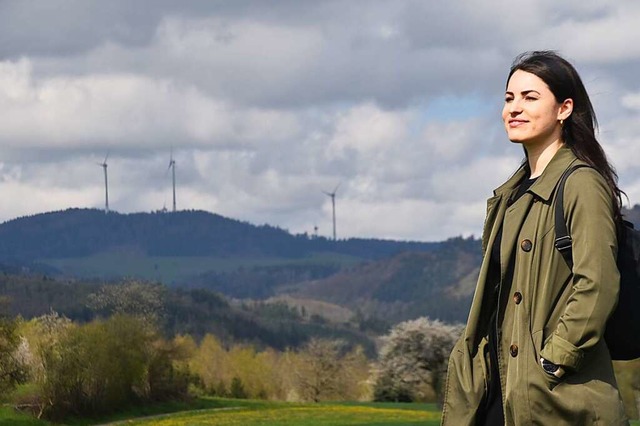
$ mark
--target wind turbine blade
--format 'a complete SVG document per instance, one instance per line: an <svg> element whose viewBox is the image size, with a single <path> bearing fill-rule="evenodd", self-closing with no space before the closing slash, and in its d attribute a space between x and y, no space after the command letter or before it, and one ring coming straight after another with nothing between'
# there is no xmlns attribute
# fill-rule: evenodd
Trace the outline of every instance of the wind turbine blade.
<svg viewBox="0 0 640 426"><path fill-rule="evenodd" d="M106 164L107 162L108 156L109 158L110 151L107 151L107 153L104 160L103 164Z"/></svg>
<svg viewBox="0 0 640 426"><path fill-rule="evenodd" d="M333 194L335 195L338 189L341 184L341 182L339 182L334 189Z"/></svg>

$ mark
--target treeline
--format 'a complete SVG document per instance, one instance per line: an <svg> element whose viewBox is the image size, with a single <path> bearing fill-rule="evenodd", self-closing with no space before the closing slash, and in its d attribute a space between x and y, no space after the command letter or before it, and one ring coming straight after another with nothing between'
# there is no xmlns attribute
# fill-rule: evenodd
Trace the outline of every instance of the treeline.
<svg viewBox="0 0 640 426"><path fill-rule="evenodd" d="M249 268L240 268L230 271L212 271L197 275L184 280L176 285L185 288L204 288L218 292L233 298L244 299L266 299L278 294L280 287L293 285L302 282L326 278L337 273L341 268L340 264L330 263L328 264L289 264L262 266L256 266Z"/></svg>
<svg viewBox="0 0 640 426"><path fill-rule="evenodd" d="M295 263L247 267L225 272L211 272L166 289L160 296L167 307L167 325L172 333L188 333L200 336L210 331L211 324L221 325L233 335L242 335L246 338L265 338L271 346L281 348L299 341L302 334L321 331L318 322L309 317L273 317L230 303L224 298L262 300L287 293L297 298L319 300L345 307L356 313L353 321L336 327L344 331L368 329L371 322L381 322L387 325L424 315L452 322L465 321L474 288L481 257L479 240L458 237L442 242L439 249L428 252L406 252L392 257L341 268L336 265ZM66 279L47 274L13 274L0 272L0 293L10 296L14 302L12 313L30 317L44 314L51 308L74 320L90 321L96 313L87 307L86 299L89 294L110 283L85 279Z"/></svg>
<svg viewBox="0 0 640 426"><path fill-rule="evenodd" d="M0 315L0 400L40 417L61 421L68 416L88 417L121 411L131 406L162 401L184 400L200 395L292 401L410 401L435 402L442 401L448 357L454 343L462 331L462 327L422 318L397 324L382 338L379 355L368 358L360 346L333 339L311 339L303 347L278 350L237 343L227 345L210 333L198 340L189 335L178 335L171 338L163 337L154 323L154 316L117 314L82 324L75 323L53 312L27 321ZM640 365L636 363L617 363L616 371L628 416L638 418L635 396L640 392Z"/></svg>
<svg viewBox="0 0 640 426"><path fill-rule="evenodd" d="M12 401L17 408L51 419L60 419L70 416L83 416L101 414L120 409L134 403L180 399L188 396L189 374L176 363L182 358L178 347L171 341L165 340L151 323L143 318L117 314L105 320L97 320L84 324L77 324L54 313L26 321L18 321L16 333L20 335L20 343L14 352L24 378L19 384L27 385Z"/></svg>
<svg viewBox="0 0 640 426"><path fill-rule="evenodd" d="M634 224L636 228L640 228L640 204L636 204L630 209L623 209L623 213L624 219Z"/></svg>
<svg viewBox="0 0 640 426"><path fill-rule="evenodd" d="M438 250L427 252L406 252L389 258L348 267L324 279L316 279L290 286L287 290L297 297L321 300L347 307L353 310L360 310L365 316L383 319L391 323L396 323L401 321L426 315L450 322L462 322L466 320L478 273L482 255L479 241L473 238L464 238L458 237L442 242Z"/></svg>
<svg viewBox="0 0 640 426"><path fill-rule="evenodd" d="M86 323L100 317L107 317L116 313L147 316L154 321L165 336L188 334L198 339L208 333L217 335L225 342L241 342L253 344L257 347L270 347L281 350L290 347L298 347L306 343L311 337L346 340L362 346L368 354L374 353L374 342L369 332L371 317L354 316L351 321L335 323L281 303L231 302L219 293L204 289L191 289L171 288L160 284L131 280L114 283L83 281L63 281L40 275L5 275L0 272L0 294L7 298L7 314L29 319L47 314L52 310L77 323Z"/></svg>
<svg viewBox="0 0 640 426"><path fill-rule="evenodd" d="M174 213L159 212L124 214L113 212L106 214L102 210L73 208L67 210L22 217L0 224L0 261L18 260L22 262L31 262L38 259L80 257L123 247L135 248L151 256L219 256L223 257L244 256L273 256L289 258L298 258L319 252L330 252L350 255L364 259L378 259L391 256L404 251L429 251L439 249L440 243L401 241L356 238L334 241L324 237L305 234L293 235L284 229L268 225L255 225L203 211L182 211ZM640 204L624 212L629 220L640 226Z"/></svg>
<svg viewBox="0 0 640 426"><path fill-rule="evenodd" d="M365 259L374 259L388 256L407 250L422 251L434 249L439 243L408 242L372 239L349 239L335 242L326 238L303 234L293 235L283 229L268 225L259 226L203 211L192 211L121 214L114 212L107 214L97 209L69 209L64 211L45 213L19 218L0 224L0 260L12 260L31 261L36 259L82 257L112 249L125 247L134 248L152 256L184 256L257 257L262 256L298 258L317 252L332 252L350 255Z"/></svg>
<svg viewBox="0 0 640 426"><path fill-rule="evenodd" d="M120 411L130 406L161 401L182 400L200 395L294 401L377 400L414 401L436 400L446 368L446 356L459 332L459 328L423 319L395 329L385 340L380 360L368 358L360 346L334 339L311 339L302 347L280 351L243 344L225 344L211 333L198 340L189 335L178 335L172 338L163 337L154 323L153 316L117 314L79 325L54 312L27 321L3 317L2 339L7 343L0 348L0 373L0 393L0 399L39 417L60 420L70 416L87 417ZM9 391L17 386L21 389L14 394Z"/></svg>
<svg viewBox="0 0 640 426"><path fill-rule="evenodd" d="M351 347L337 340L312 339L302 348L279 351L269 348L258 350L254 346L238 344L226 346L215 336L208 334L198 342L190 335L181 335L171 339L163 338L153 324L144 318L118 314L106 319L79 325L53 313L28 321L18 321L13 334L19 338L11 353L0 358L12 359L11 368L14 379L4 381L4 391L21 384L22 390L9 399L15 407L49 419L60 420L70 416L84 417L116 412L135 404L187 399L196 395L209 395L229 397L296 401L367 400L371 398L370 362L360 347Z"/></svg>

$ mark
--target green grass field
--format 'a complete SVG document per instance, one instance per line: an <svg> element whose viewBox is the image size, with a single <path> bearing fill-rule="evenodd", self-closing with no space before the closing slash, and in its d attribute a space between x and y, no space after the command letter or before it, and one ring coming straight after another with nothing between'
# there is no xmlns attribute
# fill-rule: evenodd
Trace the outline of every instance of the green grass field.
<svg viewBox="0 0 640 426"><path fill-rule="evenodd" d="M203 398L189 407L171 406L162 406L151 409L136 410L116 417L91 420L77 420L64 423L71 426L88 425L157 425L161 426L196 425L211 425L222 426L231 425L252 426L256 425L271 426L334 426L342 425L393 426L399 425L408 426L422 426L439 425L440 413L434 405L428 404L329 403L315 404L305 404L209 398ZM3 407L0 411L0 425L33 426L44 426L53 424L15 413L11 408ZM181 409L186 411L172 412Z"/></svg>
<svg viewBox="0 0 640 426"><path fill-rule="evenodd" d="M16 413L9 407L0 407L0 426L55 426L59 425L78 426L99 425L120 426L129 425L144 426L148 425L169 426L231 426L346 426L351 425L374 426L437 426L440 421L440 412L434 404L355 403L332 403L310 404L225 399L215 398L201 398L189 404L178 403L139 408L113 417L89 420L83 419L58 424L41 421L25 415ZM640 426L640 421L632 421L631 426Z"/></svg>
<svg viewBox="0 0 640 426"><path fill-rule="evenodd" d="M256 425L273 426L310 426L365 425L372 426L401 425L410 426L439 425L440 412L432 405L422 404L346 404L338 403L308 404L279 403L256 401L239 401L228 400L228 405L223 407L185 412L117 423L123 425L156 425L160 426L213 425L220 426L235 425L252 426Z"/></svg>

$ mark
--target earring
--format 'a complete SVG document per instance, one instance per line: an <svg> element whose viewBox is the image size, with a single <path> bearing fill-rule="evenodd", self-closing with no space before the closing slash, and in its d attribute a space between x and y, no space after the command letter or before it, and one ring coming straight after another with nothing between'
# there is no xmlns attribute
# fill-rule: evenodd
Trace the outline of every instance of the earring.
<svg viewBox="0 0 640 426"><path fill-rule="evenodd" d="M564 120L562 119L559 120L561 127L563 124Z"/></svg>

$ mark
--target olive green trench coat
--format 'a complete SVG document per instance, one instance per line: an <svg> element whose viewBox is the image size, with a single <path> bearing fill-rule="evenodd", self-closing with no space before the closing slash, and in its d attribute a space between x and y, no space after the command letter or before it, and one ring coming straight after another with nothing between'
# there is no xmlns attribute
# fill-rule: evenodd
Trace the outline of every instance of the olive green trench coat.
<svg viewBox="0 0 640 426"><path fill-rule="evenodd" d="M573 243L573 274L554 245L555 235L553 202L556 187L562 173L571 165L580 164L570 149L564 145L556 154L529 190L514 203L509 201L527 172L523 166L489 198L482 240L484 256L465 332L452 351L449 361L442 424L454 426L473 425L487 389L490 371L487 338L490 326L497 327L498 361L506 425L628 425L618 390L609 353L603 338L606 322L617 302L620 275L616 266L617 244L610 191L601 175L592 168L582 168L573 172L566 182L564 204L565 218ZM489 255L501 223L503 228L500 252L500 282L498 322L489 324L493 308L487 308L497 282L489 282ZM540 357L565 367L567 373L559 379L542 370Z"/></svg>

